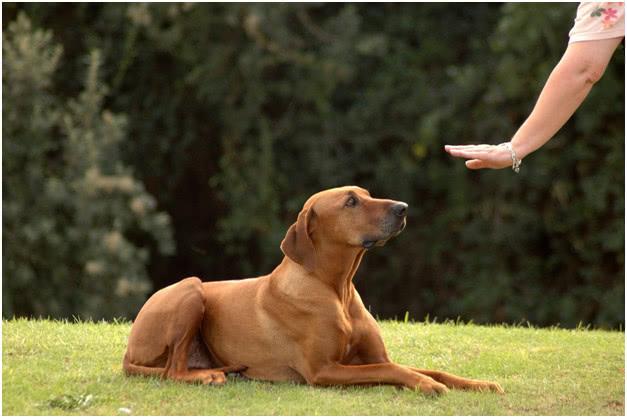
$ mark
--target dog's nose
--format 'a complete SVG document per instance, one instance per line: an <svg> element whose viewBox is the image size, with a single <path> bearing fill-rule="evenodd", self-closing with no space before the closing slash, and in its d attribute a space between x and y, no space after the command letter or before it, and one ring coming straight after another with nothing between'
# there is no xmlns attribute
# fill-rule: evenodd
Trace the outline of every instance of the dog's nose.
<svg viewBox="0 0 627 418"><path fill-rule="evenodd" d="M406 216L407 212L408 205L406 203L402 202L398 202L394 204L393 204L391 208L391 210L394 214L395 215L399 217L403 217Z"/></svg>

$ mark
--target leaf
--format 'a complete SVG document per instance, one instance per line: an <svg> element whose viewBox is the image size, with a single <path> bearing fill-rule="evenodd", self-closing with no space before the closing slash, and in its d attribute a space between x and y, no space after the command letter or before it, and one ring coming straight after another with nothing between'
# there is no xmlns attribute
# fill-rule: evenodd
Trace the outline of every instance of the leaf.
<svg viewBox="0 0 627 418"><path fill-rule="evenodd" d="M65 394L51 399L48 402L48 406L55 408L58 408L66 410L70 410L81 409L89 406L92 402L95 397L91 394L71 395Z"/></svg>

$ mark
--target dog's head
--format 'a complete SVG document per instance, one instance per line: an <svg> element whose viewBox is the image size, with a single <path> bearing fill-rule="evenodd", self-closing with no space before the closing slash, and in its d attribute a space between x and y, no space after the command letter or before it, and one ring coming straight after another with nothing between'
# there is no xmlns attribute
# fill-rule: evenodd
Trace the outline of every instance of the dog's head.
<svg viewBox="0 0 627 418"><path fill-rule="evenodd" d="M369 249L375 246L382 246L391 238L399 234L406 224L407 203L392 200L372 198L367 190L356 186L346 186L319 192L309 198L299 214L296 222L289 228L285 237L281 244L281 248L285 255L310 271L315 270L315 245L323 241L340 246Z"/></svg>

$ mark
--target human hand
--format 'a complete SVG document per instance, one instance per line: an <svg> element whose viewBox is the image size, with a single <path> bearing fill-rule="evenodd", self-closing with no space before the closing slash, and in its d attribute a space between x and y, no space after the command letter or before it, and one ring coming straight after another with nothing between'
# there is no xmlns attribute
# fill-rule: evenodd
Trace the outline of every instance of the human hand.
<svg viewBox="0 0 627 418"><path fill-rule="evenodd" d="M494 145L483 144L479 145L445 145L445 151L455 157L468 159L465 163L466 167L470 169L480 169L485 168L500 169L512 166L512 156L508 148L504 145Z"/></svg>

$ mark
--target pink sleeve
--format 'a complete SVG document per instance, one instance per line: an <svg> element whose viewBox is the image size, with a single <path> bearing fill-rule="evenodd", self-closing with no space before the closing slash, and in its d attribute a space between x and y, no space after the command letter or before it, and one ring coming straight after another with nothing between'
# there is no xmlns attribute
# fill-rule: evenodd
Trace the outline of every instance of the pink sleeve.
<svg viewBox="0 0 627 418"><path fill-rule="evenodd" d="M578 7L574 25L569 34L570 39L568 43L607 39L625 36L624 2L582 2Z"/></svg>

